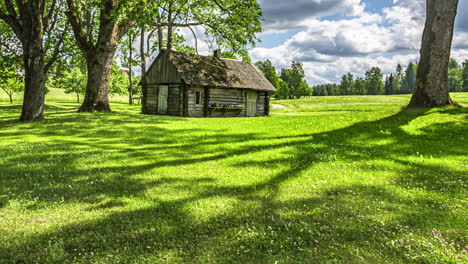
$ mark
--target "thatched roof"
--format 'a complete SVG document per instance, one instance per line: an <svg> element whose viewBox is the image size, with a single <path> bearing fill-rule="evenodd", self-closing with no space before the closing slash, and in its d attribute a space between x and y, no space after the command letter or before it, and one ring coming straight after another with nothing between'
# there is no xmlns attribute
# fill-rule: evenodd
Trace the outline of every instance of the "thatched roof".
<svg viewBox="0 0 468 264"><path fill-rule="evenodd" d="M277 91L272 85L264 76L253 64L245 63L240 61L223 59L207 56L203 56L178 52L172 51L168 60L176 69L185 83L190 85L226 88L251 89L261 91Z"/></svg>

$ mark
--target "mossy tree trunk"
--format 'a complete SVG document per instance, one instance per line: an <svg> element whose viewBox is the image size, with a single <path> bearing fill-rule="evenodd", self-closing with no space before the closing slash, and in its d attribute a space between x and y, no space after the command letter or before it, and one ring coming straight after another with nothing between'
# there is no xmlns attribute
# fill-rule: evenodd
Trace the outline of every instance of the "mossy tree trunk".
<svg viewBox="0 0 468 264"><path fill-rule="evenodd" d="M409 107L433 107L454 104L449 95L448 78L448 66L450 58L453 36L455 19L459 0L427 0L427 17L422 42L420 62L418 67L416 85Z"/></svg>
<svg viewBox="0 0 468 264"><path fill-rule="evenodd" d="M113 57L115 52L103 52L102 50L99 52L90 52L87 57L87 66L88 76L86 90L84 100L78 112L91 112L95 111L106 112L110 112L111 110L109 103L108 94Z"/></svg>

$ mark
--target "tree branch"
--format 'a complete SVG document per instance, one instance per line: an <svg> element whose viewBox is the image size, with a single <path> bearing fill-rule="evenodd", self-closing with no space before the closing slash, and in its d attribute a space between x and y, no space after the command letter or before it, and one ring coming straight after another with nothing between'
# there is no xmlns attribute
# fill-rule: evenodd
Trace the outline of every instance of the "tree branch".
<svg viewBox="0 0 468 264"><path fill-rule="evenodd" d="M127 19L122 20L118 25L119 33L118 31L119 38L122 38L127 32L130 28L131 27L135 25L137 21L135 17L139 13L143 10L150 7L156 0L149 0L146 4L142 2L139 5L140 8L136 8L136 10L129 15Z"/></svg>
<svg viewBox="0 0 468 264"><path fill-rule="evenodd" d="M68 29L68 27L65 27L60 37L58 42L56 44L52 55L49 61L44 67L44 72L47 73L50 69L53 64L57 59L64 42Z"/></svg>
<svg viewBox="0 0 468 264"><path fill-rule="evenodd" d="M184 23L172 23L166 22L168 23L154 23L153 26L160 27L166 27L170 26L175 27L185 27L200 26L204 24L200 22Z"/></svg>
<svg viewBox="0 0 468 264"><path fill-rule="evenodd" d="M51 2L51 7L48 14L46 16L44 20L44 31L47 31L48 29L49 23L53 16L54 16L54 25L57 17L57 13L53 12L55 11L56 3L57 0L53 0L52 4Z"/></svg>
<svg viewBox="0 0 468 264"><path fill-rule="evenodd" d="M193 31L192 27L189 26L188 28L190 29L195 39L195 48L197 55L199 55L198 52L198 40L194 30Z"/></svg>
<svg viewBox="0 0 468 264"><path fill-rule="evenodd" d="M18 16L11 1L12 0L4 0L5 4L7 8L8 13L6 13L0 10L0 19L4 20L12 29L15 34L20 40L23 32L23 29L21 24L19 21Z"/></svg>
<svg viewBox="0 0 468 264"><path fill-rule="evenodd" d="M87 38L87 34L83 31L83 24L81 19L78 14L80 14L79 13L75 0L67 0L68 8L68 9L65 13L68 18L78 44L83 53L87 53L91 50L94 50L94 45L91 40Z"/></svg>

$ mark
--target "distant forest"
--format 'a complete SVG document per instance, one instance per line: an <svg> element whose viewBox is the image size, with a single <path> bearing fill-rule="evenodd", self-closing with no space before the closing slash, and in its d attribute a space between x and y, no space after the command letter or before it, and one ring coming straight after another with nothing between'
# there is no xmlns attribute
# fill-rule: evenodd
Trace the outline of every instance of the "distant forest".
<svg viewBox="0 0 468 264"><path fill-rule="evenodd" d="M305 75L302 63L297 62L293 62L290 69L281 69L279 76L275 68L269 60L255 63L257 67L278 91L274 96L278 99L288 99L299 98L303 96L329 96L352 95L382 95L405 94L411 94L416 84L417 64L411 62L405 70L399 63L397 66L395 72L387 76L385 76L379 67L373 67L366 72L365 76L355 78L353 74L349 73L342 76L340 84L322 84L310 87L305 80ZM451 59L449 66L449 92L468 92L468 60L460 64L456 59Z"/></svg>

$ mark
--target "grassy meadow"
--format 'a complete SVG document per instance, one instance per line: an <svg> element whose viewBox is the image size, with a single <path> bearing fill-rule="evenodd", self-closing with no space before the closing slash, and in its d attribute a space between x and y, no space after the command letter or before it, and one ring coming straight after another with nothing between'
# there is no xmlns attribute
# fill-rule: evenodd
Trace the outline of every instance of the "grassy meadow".
<svg viewBox="0 0 468 264"><path fill-rule="evenodd" d="M52 90L46 105L46 121L23 123L17 122L21 108L19 104L10 105L5 97L0 98L0 263L395 263L468 263L468 108L457 107L401 111L409 100L408 96L319 97L310 99L272 102L287 108L274 110L271 117L219 119L189 118L140 115L138 106L125 105L124 98L114 100L112 113L78 114L73 95L64 95ZM468 105L468 93L457 93L452 97L461 104Z"/></svg>

